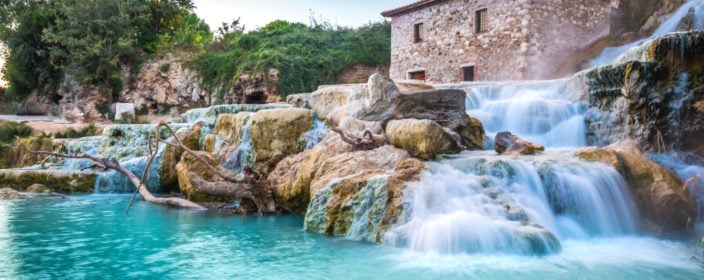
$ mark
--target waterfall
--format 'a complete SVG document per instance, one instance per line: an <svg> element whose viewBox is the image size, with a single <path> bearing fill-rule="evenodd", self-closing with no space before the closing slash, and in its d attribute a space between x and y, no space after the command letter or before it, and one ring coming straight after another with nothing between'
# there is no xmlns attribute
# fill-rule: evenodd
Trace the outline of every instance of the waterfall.
<svg viewBox="0 0 704 280"><path fill-rule="evenodd" d="M568 158L563 154L548 154L543 156L511 158L500 156L473 154L470 156L431 164L418 183L412 185L407 192L410 205L409 221L386 234L387 242L408 246L414 250L441 253L490 253L533 254L553 253L560 250L560 240L622 235L636 232L637 211L623 180L614 169L603 164Z"/></svg>
<svg viewBox="0 0 704 280"><path fill-rule="evenodd" d="M248 115L246 123L242 129L242 133L239 144L235 150L231 152L230 156L227 158L223 164L223 168L224 167L231 170L235 170L241 173L245 165L252 165L254 160L253 147L251 135L251 118L250 120L251 115Z"/></svg>
<svg viewBox="0 0 704 280"><path fill-rule="evenodd" d="M325 136L328 133L329 129L325 121L321 119L314 112L314 116L311 130L307 131L301 136L303 141L305 141L306 145L305 149L311 149L321 141Z"/></svg>
<svg viewBox="0 0 704 280"><path fill-rule="evenodd" d="M563 80L524 82L514 82L487 84L442 85L438 87L445 88L463 88L467 93L466 106L468 115L478 118L484 126L489 140L493 140L496 133L503 131L509 131L529 141L549 147L580 147L585 145L586 129L584 114L587 110L586 106L575 102L577 92L570 87L568 78Z"/></svg>
<svg viewBox="0 0 704 280"><path fill-rule="evenodd" d="M618 59L629 50L640 45L644 42L677 30L678 25L691 9L695 9L695 27L700 26L703 20L701 10L704 4L704 0L689 0L676 11L653 32L649 37L637 40L628 44L616 47L611 47L604 49L600 55L590 61L590 66L595 67L605 65L612 63Z"/></svg>

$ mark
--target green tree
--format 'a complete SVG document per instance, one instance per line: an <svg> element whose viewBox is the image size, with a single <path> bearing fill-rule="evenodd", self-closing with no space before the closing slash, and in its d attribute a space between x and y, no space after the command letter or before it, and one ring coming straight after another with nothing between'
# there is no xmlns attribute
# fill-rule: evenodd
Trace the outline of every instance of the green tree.
<svg viewBox="0 0 704 280"><path fill-rule="evenodd" d="M56 102L58 98L55 92L63 75L60 67L52 63L50 56L51 49L59 47L54 44L42 40L42 31L55 25L55 17L50 11L49 4L39 1L4 1L2 5L2 12L0 12L0 20L2 24L0 28L0 38L10 51L5 64L4 75L9 83L9 87L5 96L12 101L18 101L35 91L47 95Z"/></svg>
<svg viewBox="0 0 704 280"><path fill-rule="evenodd" d="M122 65L136 52L136 35L139 30L133 23L139 20L143 13L145 7L139 0L62 0L55 6L56 24L44 31L43 41L56 45L51 50L51 59L57 65L61 65L65 72L70 74L83 85L93 85L105 90L110 89L115 93L121 84L120 70Z"/></svg>

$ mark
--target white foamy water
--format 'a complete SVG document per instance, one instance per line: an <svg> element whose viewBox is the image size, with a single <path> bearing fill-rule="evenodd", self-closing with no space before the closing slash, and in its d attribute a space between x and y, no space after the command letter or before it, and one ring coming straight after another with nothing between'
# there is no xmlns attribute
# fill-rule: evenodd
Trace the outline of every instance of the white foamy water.
<svg viewBox="0 0 704 280"><path fill-rule="evenodd" d="M611 47L604 49L600 55L590 61L590 66L595 67L609 64L619 59L619 56L623 55L629 50L647 41L664 35L671 32L676 31L678 26L682 20L688 13L691 9L695 9L695 18L694 25L695 29L701 29L704 24L704 15L702 12L704 0L689 0L678 9L649 36L635 41L628 44L616 47Z"/></svg>

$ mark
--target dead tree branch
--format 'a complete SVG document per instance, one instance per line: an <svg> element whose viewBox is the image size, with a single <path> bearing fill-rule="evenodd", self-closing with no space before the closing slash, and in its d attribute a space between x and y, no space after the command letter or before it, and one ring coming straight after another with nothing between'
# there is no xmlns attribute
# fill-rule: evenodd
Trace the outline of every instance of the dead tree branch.
<svg viewBox="0 0 704 280"><path fill-rule="evenodd" d="M112 169L126 176L137 189L142 198L146 201L154 203L174 206L199 210L207 210L204 206L181 198L171 197L166 198L156 197L151 193L140 179L134 174L120 165L116 159L112 158L108 159L84 153L80 155L72 155L60 153L43 151L27 151L31 153L47 155L64 158L79 158L90 159L97 165L105 169Z"/></svg>
<svg viewBox="0 0 704 280"><path fill-rule="evenodd" d="M343 141L353 146L357 150L372 150L377 148L385 144L386 138L382 135L374 135L369 129L365 129L360 135L355 137L351 136L346 132L336 127L331 130L338 133Z"/></svg>

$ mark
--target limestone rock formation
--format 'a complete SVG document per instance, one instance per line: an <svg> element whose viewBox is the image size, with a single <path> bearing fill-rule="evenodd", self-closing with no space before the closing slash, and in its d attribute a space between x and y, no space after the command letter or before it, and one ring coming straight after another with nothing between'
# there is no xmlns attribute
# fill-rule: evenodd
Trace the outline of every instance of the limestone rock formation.
<svg viewBox="0 0 704 280"><path fill-rule="evenodd" d="M33 184L41 184L51 189L59 192L80 194L93 192L96 180L96 174L92 172L66 171L52 170L35 170L13 169L0 170L0 188L8 187L23 191L29 186Z"/></svg>
<svg viewBox="0 0 704 280"><path fill-rule="evenodd" d="M208 182L221 181L222 179L212 173L210 169L192 155L188 153L183 153L181 159L175 167L178 177L178 182L180 190L188 200L195 202L232 202L232 199L224 197L220 197L200 192L198 190L193 184L191 178L192 177L191 173L196 174ZM204 152L196 152L196 154L207 161L211 166L218 166L218 163L210 153Z"/></svg>
<svg viewBox="0 0 704 280"><path fill-rule="evenodd" d="M120 101L134 103L137 111L143 111L147 110L151 113L158 113L165 114L170 113L171 108L176 108L180 110L189 108L195 104L207 105L211 104L211 97L210 93L200 87L200 77L194 72L188 69L182 65L182 58L177 56L168 56L163 58L151 60L144 63L139 72L134 77L134 83L130 86L125 86L125 90L120 93Z"/></svg>
<svg viewBox="0 0 704 280"><path fill-rule="evenodd" d="M588 90L587 101L591 108L587 118L589 133L588 143L599 146L614 143L621 139L633 138L639 141L646 151L663 151L669 150L694 151L704 156L704 149L700 149L704 143L701 136L704 131L704 113L696 108L696 103L704 101L704 46L704 31L693 31L666 35L644 44L624 55L621 63L592 69L585 73Z"/></svg>
<svg viewBox="0 0 704 280"><path fill-rule="evenodd" d="M576 151L576 156L590 160L601 161L616 168L626 180L634 197L640 213L646 220L646 227L657 233L664 233L686 229L696 218L695 203L692 197L683 187L683 182L675 175L663 167L649 159L645 156L639 143L633 140L626 140L604 147L586 147Z"/></svg>
<svg viewBox="0 0 704 280"><path fill-rule="evenodd" d="M306 213L305 228L309 231L338 236L346 236L353 239L375 242L380 242L385 229L404 219L397 216L400 212L402 191L405 187L405 181L416 179L416 175L422 168L422 163L409 161L408 153L389 146L385 146L374 150L350 152L338 155L327 160L322 164L311 185L311 201Z"/></svg>
<svg viewBox="0 0 704 280"><path fill-rule="evenodd" d="M436 154L451 154L458 153L462 148L460 141L460 136L455 132L445 129L433 120L403 119L389 121L386 128L386 133L391 144L397 147L408 151L412 156L423 159L428 160L434 159Z"/></svg>
<svg viewBox="0 0 704 280"><path fill-rule="evenodd" d="M173 191L178 191L178 175L176 169L176 165L180 160L184 151L182 148L174 146L166 145L162 158L161 179L162 191L166 192ZM190 131L177 132L176 136L183 145L192 150L199 150L200 142L201 129L203 125L203 122L199 122L192 127ZM172 144L175 140L171 140Z"/></svg>
<svg viewBox="0 0 704 280"><path fill-rule="evenodd" d="M494 142L494 148L497 153L504 155L515 155L519 154L524 155L533 155L539 152L544 151L544 147L540 145L524 140L519 137L508 132L500 132L496 134Z"/></svg>
<svg viewBox="0 0 704 280"><path fill-rule="evenodd" d="M26 197L26 196L19 192L13 189L9 188L0 188L0 199L15 199L22 198Z"/></svg>
<svg viewBox="0 0 704 280"><path fill-rule="evenodd" d="M24 191L31 193L50 193L51 191L51 189L42 184L35 183L26 188L26 190Z"/></svg>
<svg viewBox="0 0 704 280"><path fill-rule="evenodd" d="M253 148L255 155L255 169L266 174L273 169L280 160L287 156L295 154L302 151L304 146L300 141L301 135L312 128L313 116L311 110L296 108L289 109L275 109L258 111L251 116L250 125Z"/></svg>

